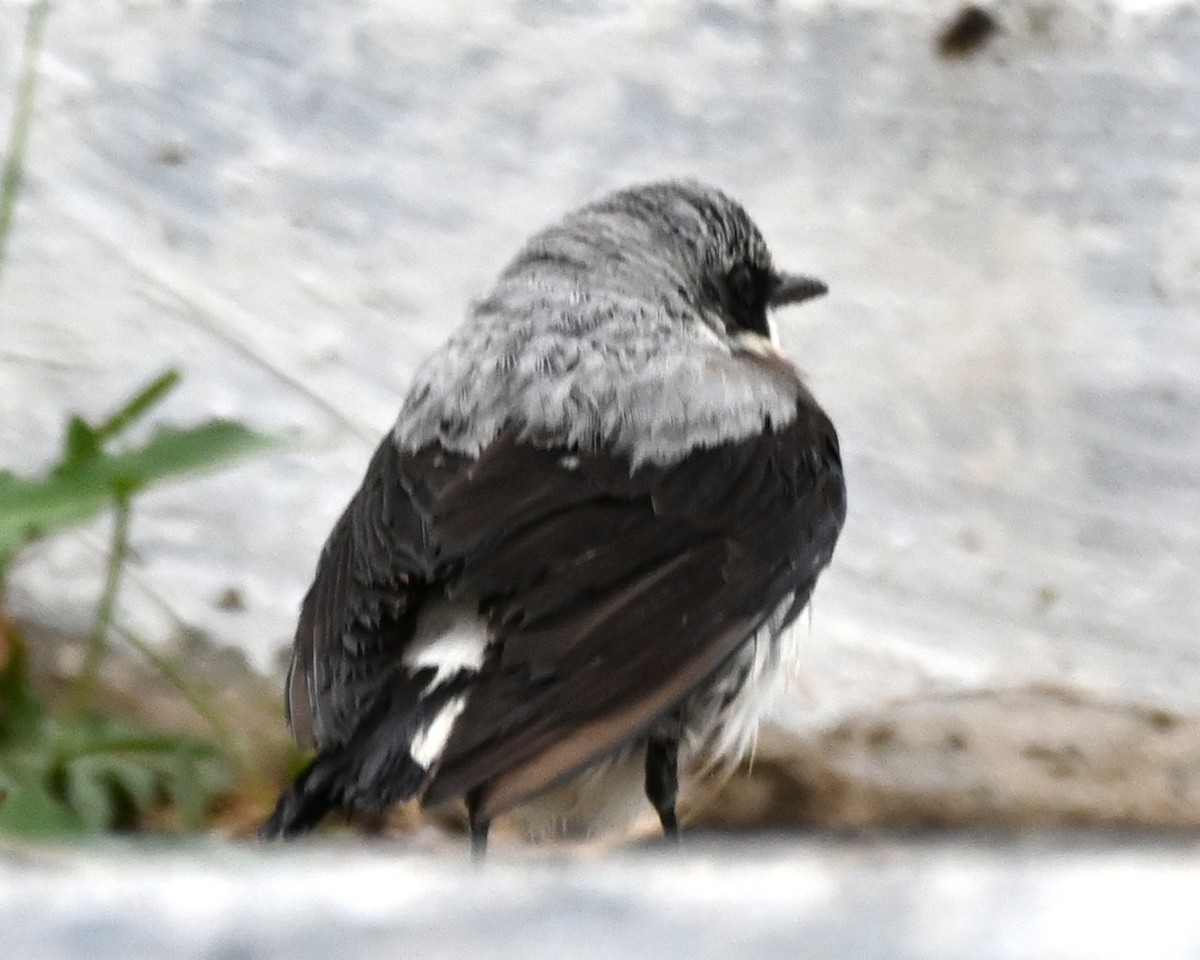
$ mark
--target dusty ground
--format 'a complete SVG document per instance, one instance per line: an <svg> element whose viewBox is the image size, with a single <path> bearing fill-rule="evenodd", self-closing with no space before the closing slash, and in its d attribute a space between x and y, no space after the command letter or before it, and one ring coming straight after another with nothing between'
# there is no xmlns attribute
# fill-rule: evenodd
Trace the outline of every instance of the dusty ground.
<svg viewBox="0 0 1200 960"><path fill-rule="evenodd" d="M768 725L751 760L721 782L693 782L684 806L686 822L694 829L742 830L828 828L851 831L962 826L1015 829L1094 826L1181 829L1200 828L1200 721L1161 709L1088 701L1068 690L1037 687L891 702L802 737ZM182 640L172 655L233 733L242 759L235 789L215 804L211 828L234 836L250 836L301 759L290 744L280 706L280 682L259 677L238 654L194 638ZM103 670L100 702L105 710L162 731L212 736L207 723L163 676L129 650L110 657ZM80 640L27 628L39 689L52 700L67 691L68 668L80 659ZM463 822L455 809L425 815L408 805L386 823L361 825L367 832L403 832L429 825L460 832ZM637 835L654 835L654 817L648 812ZM516 831L500 822L497 835L513 835Z"/></svg>

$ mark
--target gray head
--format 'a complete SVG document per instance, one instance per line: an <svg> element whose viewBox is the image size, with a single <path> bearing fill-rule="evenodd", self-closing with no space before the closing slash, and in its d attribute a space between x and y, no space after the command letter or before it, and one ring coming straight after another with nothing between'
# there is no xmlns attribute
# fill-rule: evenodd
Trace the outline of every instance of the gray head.
<svg viewBox="0 0 1200 960"><path fill-rule="evenodd" d="M759 361L746 358L770 335L767 310L825 293L822 282L777 272L761 234L741 206L717 190L694 182L665 182L622 190L574 212L531 237L453 337L419 369L396 424L395 439L402 449L415 450L431 442L474 457L505 428L578 450L604 449L629 455L634 462L671 463L692 449L754 435L767 423L789 423L803 388L795 371L766 377Z"/></svg>
<svg viewBox="0 0 1200 960"><path fill-rule="evenodd" d="M698 319L725 335L751 331L769 337L767 310L825 294L827 286L813 278L776 271L760 231L743 208L719 190L694 181L668 181L625 188L579 210L533 237L502 274L495 293L500 298L515 287L532 285L546 291L561 288L565 278L577 294L593 297L600 291L619 298L654 302L669 314Z"/></svg>

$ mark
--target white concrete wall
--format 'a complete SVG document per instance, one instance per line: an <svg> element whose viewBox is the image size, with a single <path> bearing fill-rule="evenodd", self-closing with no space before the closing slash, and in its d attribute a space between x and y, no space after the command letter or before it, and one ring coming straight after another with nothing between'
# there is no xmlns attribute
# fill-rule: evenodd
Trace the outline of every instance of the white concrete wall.
<svg viewBox="0 0 1200 960"><path fill-rule="evenodd" d="M833 294L786 319L784 339L840 428L850 482L850 520L815 602L802 673L780 717L802 730L891 715L893 702L955 704L1005 691L1174 715L1200 713L1200 22L1195 3L995 3L1001 33L973 57L939 58L933 40L958 5L939 2L440 3L61 0L49 19L25 186L0 295L0 464L25 472L49 462L68 411L99 415L168 363L187 375L163 416L179 423L220 413L293 440L287 453L145 497L134 517L135 565L125 598L128 619L158 639L188 627L242 648L266 670L286 643L321 540L352 490L416 363L450 330L529 230L574 204L629 181L682 173L712 180L745 201L784 264L825 277ZM99 588L102 525L31 548L14 574L9 602L21 618L83 625ZM10 116L26 4L0 3L0 117ZM1171 755L1189 817L1200 818L1200 755L1185 743ZM227 587L245 595L245 611L218 608ZM1150 723L1134 751L1158 735Z"/></svg>

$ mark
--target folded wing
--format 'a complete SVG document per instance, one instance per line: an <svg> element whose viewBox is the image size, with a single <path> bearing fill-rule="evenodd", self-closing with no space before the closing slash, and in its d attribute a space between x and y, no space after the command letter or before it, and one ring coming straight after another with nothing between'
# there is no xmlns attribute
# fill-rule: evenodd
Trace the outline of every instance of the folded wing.
<svg viewBox="0 0 1200 960"><path fill-rule="evenodd" d="M774 610L787 603L792 617L807 603L818 574L828 562L845 514L845 493L835 432L820 409L805 395L789 424L737 442L695 451L675 465L632 468L627 460L607 454L574 453L504 435L438 491L431 525L444 575L454 591L478 599L496 638L437 766L424 798L434 803L475 790L480 817L488 818L577 770L637 734L677 704L735 653Z"/></svg>
<svg viewBox="0 0 1200 960"><path fill-rule="evenodd" d="M416 455L402 454L388 437L381 443L370 463L363 482L336 525L322 551L314 581L302 604L285 692L285 706L294 737L301 746L326 749L345 743L378 701L384 691L401 689L402 654L412 635L426 592L436 579L437 551L432 536L431 502L438 487L462 468L466 461L431 450Z"/></svg>

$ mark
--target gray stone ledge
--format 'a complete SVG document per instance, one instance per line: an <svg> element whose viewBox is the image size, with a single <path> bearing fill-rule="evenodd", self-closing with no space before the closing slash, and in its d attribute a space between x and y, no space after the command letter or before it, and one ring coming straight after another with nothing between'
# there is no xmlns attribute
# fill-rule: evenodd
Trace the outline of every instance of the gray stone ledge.
<svg viewBox="0 0 1200 960"><path fill-rule="evenodd" d="M463 846L420 840L405 844L318 844L271 848L215 843L162 847L139 843L105 845L82 851L32 850L0 852L0 921L6 956L26 960L159 960L264 960L268 958L370 960L389 957L646 958L693 960L772 957L913 958L1107 960L1194 958L1200 954L1200 914L1194 908L1200 869L1198 843L1164 836L1052 835L1021 838L961 834L880 840L817 836L719 840L692 836L679 851L654 847L612 851L499 848L484 866L472 865Z"/></svg>

